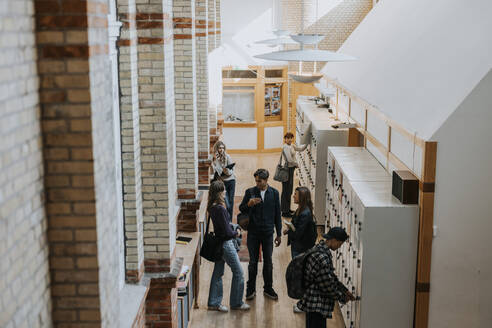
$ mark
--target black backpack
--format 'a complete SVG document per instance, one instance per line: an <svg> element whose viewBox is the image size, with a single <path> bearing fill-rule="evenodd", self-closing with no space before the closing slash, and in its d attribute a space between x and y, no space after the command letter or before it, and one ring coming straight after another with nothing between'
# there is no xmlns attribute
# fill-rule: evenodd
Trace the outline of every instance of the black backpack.
<svg viewBox="0 0 492 328"><path fill-rule="evenodd" d="M288 266L287 265L286 276L287 290L288 296L294 299L301 299L304 295L307 287L304 280L304 274L306 262L309 256L317 251L317 247L312 247L312 248L292 259Z"/></svg>

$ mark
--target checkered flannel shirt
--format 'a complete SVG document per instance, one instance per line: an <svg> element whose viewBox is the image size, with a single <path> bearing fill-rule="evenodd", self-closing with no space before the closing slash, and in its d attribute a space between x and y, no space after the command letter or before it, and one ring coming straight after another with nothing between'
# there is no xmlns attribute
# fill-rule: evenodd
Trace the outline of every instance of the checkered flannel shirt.
<svg viewBox="0 0 492 328"><path fill-rule="evenodd" d="M335 273L332 261L332 255L330 250L323 240L316 245L317 251L312 254L307 258L305 268L304 275L305 283L308 287L303 297L298 303L298 308L305 312L316 312L326 317L331 319L336 299L342 303L347 303L346 294L347 289L338 279Z"/></svg>

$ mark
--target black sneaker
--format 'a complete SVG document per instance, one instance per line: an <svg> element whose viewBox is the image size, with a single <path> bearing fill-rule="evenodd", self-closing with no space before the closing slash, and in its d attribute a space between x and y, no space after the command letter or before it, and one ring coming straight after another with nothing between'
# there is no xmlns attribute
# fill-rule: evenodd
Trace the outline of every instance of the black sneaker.
<svg viewBox="0 0 492 328"><path fill-rule="evenodd" d="M271 289L265 289L264 291L264 295L269 298L274 300L278 300L278 296L276 292L272 289L274 288L269 288Z"/></svg>
<svg viewBox="0 0 492 328"><path fill-rule="evenodd" d="M256 294L255 290L250 290L252 291L247 291L246 295L245 299L246 297L246 300L250 300L254 299L254 298Z"/></svg>

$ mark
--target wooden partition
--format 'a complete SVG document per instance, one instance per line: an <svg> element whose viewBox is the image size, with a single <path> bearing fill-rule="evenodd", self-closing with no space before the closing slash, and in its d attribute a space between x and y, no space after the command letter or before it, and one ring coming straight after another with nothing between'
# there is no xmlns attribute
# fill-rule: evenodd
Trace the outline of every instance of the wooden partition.
<svg viewBox="0 0 492 328"><path fill-rule="evenodd" d="M363 137L363 146L367 148L383 165L390 172L395 169L411 171L419 180L420 189L419 206L420 210L419 227L418 256L417 265L417 279L415 289L415 299L414 328L424 328L428 327L431 259L432 244L434 199L434 187L435 181L437 142L422 139L414 132L409 131L383 113L379 109L360 98L336 81L325 77L326 82L336 89L336 96L330 100L332 107L337 118L343 121L348 121L356 124L356 129ZM348 136L354 146L359 144L357 134L354 129ZM412 156L407 155L411 152Z"/></svg>
<svg viewBox="0 0 492 328"><path fill-rule="evenodd" d="M295 135L296 119L296 108L297 100L300 95L309 96L318 96L319 92L313 83L303 83L290 80L290 95L289 110L290 108L289 123L287 129Z"/></svg>
<svg viewBox="0 0 492 328"><path fill-rule="evenodd" d="M232 121L228 121L225 113L224 118L224 124L225 136L229 132L234 132L237 138L242 138L246 143L256 138L256 147L252 148L250 145L247 149L239 149L234 147L227 149L231 153L266 152L276 152L281 150L282 138L287 129L288 113L288 87L287 66L248 66L248 69L235 69L232 67L224 67L222 70L223 93L254 92L254 120L240 122ZM251 87L246 90L230 90L238 87ZM276 115L274 106L280 106L280 110L278 115ZM270 91L270 99L266 98L266 91ZM271 143L279 145L271 147ZM276 89L278 92L276 97L275 95ZM229 140L223 140L227 143Z"/></svg>

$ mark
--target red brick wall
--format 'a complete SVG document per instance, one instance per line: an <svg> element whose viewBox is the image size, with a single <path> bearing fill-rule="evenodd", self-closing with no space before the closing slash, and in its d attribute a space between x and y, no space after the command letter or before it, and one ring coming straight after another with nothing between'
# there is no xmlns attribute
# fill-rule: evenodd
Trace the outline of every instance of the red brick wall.
<svg viewBox="0 0 492 328"><path fill-rule="evenodd" d="M48 219L49 261L50 265L53 319L54 326L81 326L89 324L96 325L101 323L99 288L98 253L96 227L96 209L94 179L94 174L89 57L107 53L107 45L102 44L90 45L88 41L88 28L107 28L107 21L104 16L109 12L106 4L87 1L44 1L36 0L35 4L37 32L38 56L38 65L40 81L41 116L44 148L46 211Z"/></svg>
<svg viewBox="0 0 492 328"><path fill-rule="evenodd" d="M177 312L177 298L176 277L172 278L155 278L151 279L150 288L146 300L146 327L155 328L176 328L178 323Z"/></svg>

